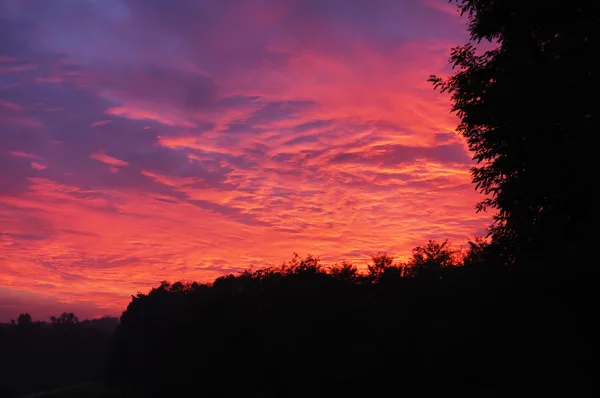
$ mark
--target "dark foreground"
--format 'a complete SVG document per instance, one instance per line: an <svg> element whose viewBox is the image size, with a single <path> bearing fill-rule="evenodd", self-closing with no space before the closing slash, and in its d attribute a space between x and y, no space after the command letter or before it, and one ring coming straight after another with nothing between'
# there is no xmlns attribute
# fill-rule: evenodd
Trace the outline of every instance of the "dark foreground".
<svg viewBox="0 0 600 398"><path fill-rule="evenodd" d="M412 267L399 267L377 258L368 275L359 275L354 267L346 266L331 270L321 269L316 259L308 258L284 267L219 278L212 284L164 284L147 295L137 295L129 305L116 332L108 379L113 385L133 388L145 397L218 397L265 396L271 397L342 396L348 397L433 396L440 394L459 394L464 397L478 397L485 393L511 397L516 392L532 394L585 391L589 385L586 374L590 371L589 345L592 340L591 318L586 315L592 301L593 286L590 281L571 276L510 271L481 263L441 266L439 262L414 263Z"/></svg>
<svg viewBox="0 0 600 398"><path fill-rule="evenodd" d="M27 396L31 398L88 397L291 397L322 396L368 397L457 395L469 397L556 393L575 395L588 390L592 363L594 276L575 273L532 270L522 264L514 267L501 266L483 256L485 245L473 245L466 256L458 256L445 244L432 242L415 250L410 261L401 265L384 255L375 256L364 274L348 263L324 269L315 257L295 258L282 266L225 276L209 284L164 283L147 294L134 296L114 333L75 321L68 314L51 324L33 323L25 318L1 329L0 345L6 357L1 374L2 398ZM89 385L89 380L104 380Z"/></svg>

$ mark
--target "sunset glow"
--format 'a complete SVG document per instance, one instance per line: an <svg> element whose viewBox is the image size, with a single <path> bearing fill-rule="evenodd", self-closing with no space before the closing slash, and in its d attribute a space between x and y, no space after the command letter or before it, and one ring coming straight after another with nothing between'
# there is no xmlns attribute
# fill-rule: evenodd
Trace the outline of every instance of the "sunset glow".
<svg viewBox="0 0 600 398"><path fill-rule="evenodd" d="M36 320L70 310L81 318L120 314L136 291L145 292L163 280L207 280L246 268L280 264L296 253L318 255L326 264L346 260L362 268L372 254L382 251L404 260L413 247L430 239L449 239L457 246L484 232L491 215L474 213L479 197L470 181L469 168L474 164L463 140L454 131L458 120L450 112L449 98L433 90L427 79L430 74L448 75L449 48L466 40L465 22L445 0L220 0L208 1L114 0L86 1L6 0L0 4L0 322L29 311Z"/></svg>

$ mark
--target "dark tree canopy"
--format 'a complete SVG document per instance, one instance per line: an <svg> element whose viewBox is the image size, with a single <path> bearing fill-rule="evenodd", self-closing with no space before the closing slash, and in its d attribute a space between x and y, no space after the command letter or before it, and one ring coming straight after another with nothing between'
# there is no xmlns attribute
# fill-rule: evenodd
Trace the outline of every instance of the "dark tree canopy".
<svg viewBox="0 0 600 398"><path fill-rule="evenodd" d="M468 379L477 376L460 374L475 354L474 349L463 344L461 336L473 330L477 312L461 281L465 280L464 267L447 259L449 250L447 242L431 242L414 252L426 254L408 263L395 263L393 258L384 253L375 254L364 273L346 262L326 268L312 255L302 259L297 255L279 267L265 268L217 278L212 284L184 283L163 283L149 293L136 295L124 313L115 335L109 378L112 384L140 391L143 397L186 396L281 396L291 397L314 396L390 396L396 394L431 394L435 391L466 393L478 388ZM452 362L463 365L450 369L447 365ZM428 268L422 264L437 261L436 265ZM445 271L443 278L429 278L440 274Z"/></svg>
<svg viewBox="0 0 600 398"><path fill-rule="evenodd" d="M593 1L550 2L543 0L454 0L469 20L470 43L452 49L450 61L456 72L445 80L435 76L430 79L436 87L452 94L453 110L460 118L458 130L466 139L478 163L472 170L473 181L478 189L488 196L478 205L479 210L489 208L497 210L495 221L490 230L494 244L500 246L508 263L519 257L528 261L556 259L557 254L567 258L582 252L582 248L596 239L589 234L595 230L598 219L598 197L595 193L595 177L599 170L592 138L599 128L596 100L599 86L597 52L599 45L600 7ZM482 40L493 43L491 51L478 52L475 48Z"/></svg>
<svg viewBox="0 0 600 398"><path fill-rule="evenodd" d="M21 313L18 318L17 320L17 324L20 326L27 326L32 324L33 323L31 315L28 313Z"/></svg>
<svg viewBox="0 0 600 398"><path fill-rule="evenodd" d="M410 273L414 276L426 277L428 276L439 277L442 270L459 264L458 251L449 246L448 240L441 242L430 240L427 244L422 246L418 246L413 249L411 258L408 263Z"/></svg>

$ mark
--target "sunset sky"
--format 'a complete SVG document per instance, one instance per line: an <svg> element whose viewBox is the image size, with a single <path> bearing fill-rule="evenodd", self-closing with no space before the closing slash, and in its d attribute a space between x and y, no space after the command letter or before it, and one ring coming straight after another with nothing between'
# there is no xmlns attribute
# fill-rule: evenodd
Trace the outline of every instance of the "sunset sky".
<svg viewBox="0 0 600 398"><path fill-rule="evenodd" d="M362 267L375 252L383 251L405 260L413 247L430 239L448 238L457 245L484 233L491 215L475 213L474 204L480 199L470 182L469 169L473 164L465 143L454 131L457 120L450 112L449 98L434 91L426 80L430 74L449 74L447 62L450 48L467 40L465 21L446 0L0 0L0 322L29 311L36 320L70 310L82 318L121 313L135 292L146 292L162 280L210 280L225 273L284 262L295 252L320 256L324 263L346 260Z"/></svg>

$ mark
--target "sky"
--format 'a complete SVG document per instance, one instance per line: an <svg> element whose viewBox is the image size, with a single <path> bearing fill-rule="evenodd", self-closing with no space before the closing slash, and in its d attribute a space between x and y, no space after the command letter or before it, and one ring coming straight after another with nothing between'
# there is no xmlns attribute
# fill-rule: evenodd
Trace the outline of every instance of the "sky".
<svg viewBox="0 0 600 398"><path fill-rule="evenodd" d="M412 248L431 239L450 239L457 247L484 233L491 216L474 212L480 198L470 181L469 168L475 165L463 139L454 132L458 120L450 111L449 97L436 92L426 80L430 74L449 75L449 48L467 41L465 20L444 0L0 0L0 322L29 311L36 320L70 310L81 318L120 314L135 293L146 292L163 280L210 281L221 275L253 267L281 264L295 253L319 256L325 264L346 260L362 268L377 251L406 259Z"/></svg>

